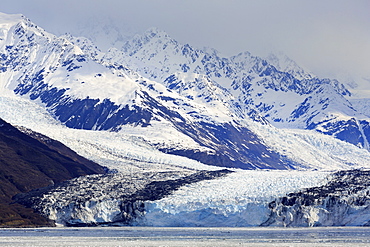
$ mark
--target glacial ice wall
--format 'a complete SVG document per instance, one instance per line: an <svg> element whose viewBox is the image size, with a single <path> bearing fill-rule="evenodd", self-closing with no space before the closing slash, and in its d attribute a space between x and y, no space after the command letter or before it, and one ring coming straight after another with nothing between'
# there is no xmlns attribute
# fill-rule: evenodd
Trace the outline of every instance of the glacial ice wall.
<svg viewBox="0 0 370 247"><path fill-rule="evenodd" d="M118 225L170 227L178 226L187 227L236 227L259 226L298 227L327 226L370 226L370 171L362 170L351 170L332 173L319 171L266 171L216 170L218 171L178 172L146 172L127 175L120 173L88 176L77 178L49 188L45 188L15 197L18 202L31 207L61 225L70 226Z"/></svg>
<svg viewBox="0 0 370 247"><path fill-rule="evenodd" d="M68 226L89 226L107 224L130 225L140 225L144 224L142 219L145 214L145 202L159 200L185 185L224 176L232 171L227 170L216 170L218 171L176 172L146 172L130 174L115 173L111 174L94 175L76 178L56 185L36 190L23 194L18 194L15 198L16 202L35 209L39 213L53 220L58 224Z"/></svg>

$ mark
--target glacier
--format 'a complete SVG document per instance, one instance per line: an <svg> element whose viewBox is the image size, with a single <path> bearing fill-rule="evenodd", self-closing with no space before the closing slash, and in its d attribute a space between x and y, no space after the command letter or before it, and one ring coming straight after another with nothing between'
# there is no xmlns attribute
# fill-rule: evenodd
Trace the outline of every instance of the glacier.
<svg viewBox="0 0 370 247"><path fill-rule="evenodd" d="M259 226L267 220L270 212L268 206L273 199L284 195L290 191L296 191L304 187L308 187L326 183L329 173L325 172L299 171L292 171L288 172L278 171L237 171L225 177L207 181L203 181L193 184L188 185L173 193L172 195L157 201L146 203L146 213L141 221L143 225L152 226L180 226L203 227L214 227L218 226L231 227Z"/></svg>

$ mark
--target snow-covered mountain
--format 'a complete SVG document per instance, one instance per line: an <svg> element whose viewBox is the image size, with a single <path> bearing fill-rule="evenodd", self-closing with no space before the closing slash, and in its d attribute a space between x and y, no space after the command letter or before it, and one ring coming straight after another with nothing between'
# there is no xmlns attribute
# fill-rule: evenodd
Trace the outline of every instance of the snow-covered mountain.
<svg viewBox="0 0 370 247"><path fill-rule="evenodd" d="M327 182L328 171L368 168L370 163L368 137L370 138L369 120L364 111L351 101L351 92L337 80L321 79L303 69L290 59L280 55L272 55L264 59L245 52L229 58L222 57L217 51L210 49L197 49L188 44L181 44L162 31L153 28L141 35L136 35L122 46L103 52L90 39L68 35L57 37L39 27L23 16L0 14L0 117L13 124L26 127L64 143L81 155L118 172L90 178L80 178L63 187L47 191L47 197L41 204L33 205L45 214L64 224L73 222L90 223L114 222L118 214L138 211L142 225L162 225L154 220L161 217L163 225L176 225L180 217L190 219L185 225L209 225L212 221L229 225L258 225L268 220L269 202L286 194ZM169 196L140 200L129 207L120 199L97 196L105 191L97 185L105 183L110 190L116 186L126 186L120 182L122 178L138 176L138 190L149 183L164 182L164 186L171 186L174 180L196 176L201 171L218 171L220 167L283 171L245 171L234 169L232 173L210 181L192 180L170 191L174 197ZM252 209L260 213L255 218L245 213ZM194 197L178 200L175 196L184 197L184 192ZM227 185L228 199L220 192ZM75 195L67 194L76 192L76 183L82 189ZM66 201L66 198L77 198L76 201ZM295 172L285 170L312 170ZM112 197L120 197L119 191ZM246 189L240 192L239 185ZM248 193L254 194L246 199Z"/></svg>
<svg viewBox="0 0 370 247"><path fill-rule="evenodd" d="M260 138L233 117L239 113L228 106L234 104L233 99L220 99L214 96L212 103L207 100L210 94L222 95L222 89L212 92L205 92L202 100L197 101L178 93L162 84L143 77L127 67L117 63L103 61L99 63L96 56L99 52L81 40L67 40L68 36L58 37L49 34L22 16L14 16L2 15L2 19L1 62L1 75L2 87L41 103L54 116L68 127L85 129L118 131L125 125L144 127L165 126L171 132L176 132L185 139L190 139L191 145L180 146L166 145L168 143L157 143L162 150L194 158L205 163L231 167L256 168L272 168L285 169L292 166L293 162L282 157L277 153L266 147ZM194 80L201 81L208 87L208 91L213 90L212 82L201 76L194 75ZM81 48L72 42L86 44ZM162 130L154 128L158 133Z"/></svg>
<svg viewBox="0 0 370 247"><path fill-rule="evenodd" d="M274 138L262 131L256 132L264 125L278 133L270 124L280 127L289 128L313 129L368 149L367 135L369 131L367 118L356 111L344 96L349 96L350 92L336 80L320 79L306 72L291 60L271 55L267 60L245 53L229 58L223 58L213 49L202 50L196 49L187 44L183 45L173 39L163 31L153 28L127 42L120 51L114 47L106 53L101 52L89 39L67 35L57 37L48 33L23 16L1 14L1 74L1 87L39 103L55 118L70 128L98 130L123 131L129 126L152 133L143 137L161 151L189 157L207 164L248 169L261 168L286 169L317 166L310 161L291 151L287 140L282 140L279 145L267 143ZM177 139L170 138L175 133ZM165 127L168 135L162 131Z"/></svg>
<svg viewBox="0 0 370 247"><path fill-rule="evenodd" d="M274 53L270 53L265 59L268 63L274 66L277 70L291 74L296 78L301 80L306 79L311 79L317 77L311 72L310 72L305 68L300 67L297 63L281 52L276 52Z"/></svg>
<svg viewBox="0 0 370 247"><path fill-rule="evenodd" d="M247 115L258 113L276 127L307 129L313 129L333 136L364 148L368 147L368 133L362 130L368 128L369 122L368 118L359 107L349 102L351 92L342 84L336 80L322 79L306 71L289 58L280 54L276 55L272 54L265 59L254 56L247 52L241 53L230 58L221 57L215 50L208 51L196 49L187 44L183 45L174 40L166 33L157 29L151 29L142 35L137 35L125 44L121 50L111 49L102 60L128 65L136 71L154 80L161 81L170 86L172 81L176 82L181 81L185 86L187 79L183 76L178 79L178 73L193 74L207 76L210 80L226 89L234 98L242 112ZM181 85L176 85L177 92L189 92L181 89ZM194 84L191 78L190 83Z"/></svg>

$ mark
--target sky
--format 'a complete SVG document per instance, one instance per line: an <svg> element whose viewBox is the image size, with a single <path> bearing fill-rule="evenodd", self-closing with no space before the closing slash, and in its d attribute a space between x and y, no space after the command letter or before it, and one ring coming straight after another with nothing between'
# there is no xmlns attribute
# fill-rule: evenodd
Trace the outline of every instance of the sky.
<svg viewBox="0 0 370 247"><path fill-rule="evenodd" d="M213 47L225 56L231 56L247 50L254 55L265 57L271 52L281 51L304 67L321 77L332 77L349 74L359 78L367 78L370 86L370 0L364 0L61 0L1 0L0 12L7 13L21 13L48 31L57 34L72 32L78 26L97 20L108 18L122 31L130 29L140 33L151 27L156 27L167 32L171 37L182 43L187 43L196 47Z"/></svg>

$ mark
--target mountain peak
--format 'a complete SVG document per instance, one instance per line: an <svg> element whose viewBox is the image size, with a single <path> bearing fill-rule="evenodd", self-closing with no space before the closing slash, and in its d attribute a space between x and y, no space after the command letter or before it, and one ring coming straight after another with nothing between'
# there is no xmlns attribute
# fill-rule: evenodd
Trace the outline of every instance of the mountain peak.
<svg viewBox="0 0 370 247"><path fill-rule="evenodd" d="M23 15L19 14L5 14L0 12L0 41L5 39L8 31L12 27L16 25L25 21L29 21Z"/></svg>
<svg viewBox="0 0 370 247"><path fill-rule="evenodd" d="M5 40L9 33L16 33L17 35L21 35L24 33L33 33L37 35L37 36L41 36L49 38L54 37L54 35L48 33L43 29L34 24L31 20L20 14L8 14L0 13L0 41Z"/></svg>
<svg viewBox="0 0 370 247"><path fill-rule="evenodd" d="M122 48L122 51L131 55L135 53L143 47L148 44L149 44L153 43L155 47L159 45L162 46L164 45L162 44L173 43L177 44L177 42L173 39L165 32L157 28L153 27L152 27L140 35L138 34L133 37L134 38L130 40L125 43Z"/></svg>
<svg viewBox="0 0 370 247"><path fill-rule="evenodd" d="M272 65L277 69L283 72L287 72L291 74L298 79L311 79L315 77L317 77L316 76L306 69L303 68L297 64L297 63L282 52L274 52L276 53L271 53L264 59Z"/></svg>
<svg viewBox="0 0 370 247"><path fill-rule="evenodd" d="M152 27L148 29L144 32L144 36L155 37L170 37L166 32L156 27Z"/></svg>

